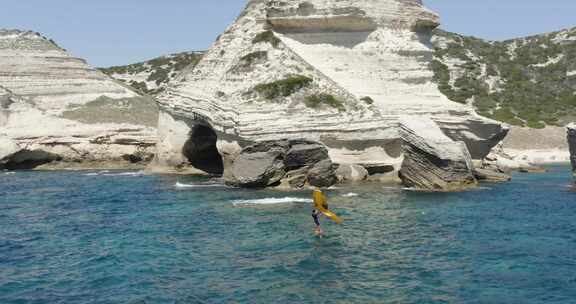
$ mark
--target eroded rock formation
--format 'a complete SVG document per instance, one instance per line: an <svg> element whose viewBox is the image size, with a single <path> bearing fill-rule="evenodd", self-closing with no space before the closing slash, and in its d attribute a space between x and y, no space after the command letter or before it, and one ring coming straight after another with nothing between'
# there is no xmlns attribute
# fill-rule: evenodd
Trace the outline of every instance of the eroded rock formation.
<svg viewBox="0 0 576 304"><path fill-rule="evenodd" d="M73 57L53 42L37 33L14 30L0 30L0 135L10 139L22 148L24 152L14 155L11 163L26 164L33 167L57 160L64 162L56 165L63 167L102 167L129 166L150 161L153 155L156 137L157 108L152 99L145 98L117 83L107 76L87 65L84 60Z"/></svg>
<svg viewBox="0 0 576 304"><path fill-rule="evenodd" d="M571 157L571 161L573 170L573 175L576 176L576 123L572 123L574 124L571 124L567 127L568 131L568 139Z"/></svg>
<svg viewBox="0 0 576 304"><path fill-rule="evenodd" d="M306 186L329 187L336 183L336 166L329 158L327 148L319 143L306 140L280 140L276 141L264 141L244 148L234 160L224 175L227 183L231 185L243 187L264 187L279 186L285 188L301 188Z"/></svg>
<svg viewBox="0 0 576 304"><path fill-rule="evenodd" d="M4 169L6 166L6 164L10 162L10 160L14 154L18 153L21 149L19 145L10 139L2 136L0 136L0 169Z"/></svg>
<svg viewBox="0 0 576 304"><path fill-rule="evenodd" d="M159 170L187 169L194 162L186 155L186 144L194 141L194 129L200 126L212 129L217 140L214 145L223 159L224 168L232 164L242 148L254 142L271 140L304 138L321 142L327 146L331 160L337 164L363 166L371 173L379 175L398 172L403 162L402 144L398 117L411 115L415 121L423 117L431 119L451 141L464 141L473 158L481 159L505 136L507 129L498 123L479 116L468 106L449 101L439 91L429 68L433 53L430 43L431 32L439 23L438 16L424 8L419 0L366 0L330 1L326 0L284 1L252 0L234 24L223 33L194 69L183 73L158 97L161 111L159 127L160 139L154 167Z"/></svg>
<svg viewBox="0 0 576 304"><path fill-rule="evenodd" d="M417 120L409 118L401 120L400 132L403 140L404 154L404 160L400 173L400 177L406 186L433 191L455 191L469 188L477 184L474 174L472 159L466 146L463 142L455 142L448 138L432 120L424 118Z"/></svg>

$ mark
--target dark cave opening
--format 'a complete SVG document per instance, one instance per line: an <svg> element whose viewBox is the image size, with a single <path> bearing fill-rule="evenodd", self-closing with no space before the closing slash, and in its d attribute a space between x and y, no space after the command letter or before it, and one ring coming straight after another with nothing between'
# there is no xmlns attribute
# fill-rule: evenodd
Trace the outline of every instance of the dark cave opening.
<svg viewBox="0 0 576 304"><path fill-rule="evenodd" d="M198 169L210 174L217 175L222 175L224 170L223 161L221 156L219 153L216 145L217 141L217 135L214 130L210 127L202 125L195 125L191 131L190 135L183 148L183 154L194 168Z"/></svg>

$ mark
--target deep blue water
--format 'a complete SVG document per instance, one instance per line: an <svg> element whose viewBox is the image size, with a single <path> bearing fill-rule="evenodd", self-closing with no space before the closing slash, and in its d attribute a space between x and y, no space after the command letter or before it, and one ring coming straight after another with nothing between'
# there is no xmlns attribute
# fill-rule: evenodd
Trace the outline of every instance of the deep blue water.
<svg viewBox="0 0 576 304"><path fill-rule="evenodd" d="M374 185L336 189L328 192L332 209L347 220L342 226L323 221L327 236L321 239L314 236L308 192L290 192L238 190L224 187L216 180L120 173L58 172L34 172L0 173L0 303L103 303L402 303L576 303L576 193L570 187L570 169L561 166L546 174L516 175L512 183L485 185L486 189L450 194L408 192ZM193 186L176 187L177 182Z"/></svg>

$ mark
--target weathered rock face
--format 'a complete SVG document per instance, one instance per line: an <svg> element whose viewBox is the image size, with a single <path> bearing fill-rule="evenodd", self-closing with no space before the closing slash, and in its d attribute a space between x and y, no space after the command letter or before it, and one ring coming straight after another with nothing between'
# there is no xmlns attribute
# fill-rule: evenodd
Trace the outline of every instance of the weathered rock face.
<svg viewBox="0 0 576 304"><path fill-rule="evenodd" d="M405 158L400 173L400 177L406 186L422 189L437 191L453 191L462 190L476 185L477 181L474 176L474 169L470 155L464 143L451 141L432 120L426 119L415 120L411 118L401 120L401 133L404 143Z"/></svg>
<svg viewBox="0 0 576 304"><path fill-rule="evenodd" d="M31 169L41 165L55 161L60 160L60 156L41 150L31 150L28 148L23 148L12 140L6 137L0 136L0 169L4 170L6 169L10 170L19 169Z"/></svg>
<svg viewBox="0 0 576 304"><path fill-rule="evenodd" d="M111 98L121 98L138 97L136 93L119 85L112 81L104 74L88 66L84 60L73 57L50 40L35 32L14 30L0 30L0 85L23 97L33 101L41 110L60 110L71 104L83 104L104 96Z"/></svg>
<svg viewBox="0 0 576 304"><path fill-rule="evenodd" d="M398 123L400 116L406 115L430 117L451 139L464 141L475 158L483 158L506 133L506 128L498 123L477 116L470 107L449 101L439 91L429 68L433 53L430 44L431 30L438 25L438 17L423 7L421 1L412 0L352 1L319 0L301 1L282 1L252 0L234 24L225 32L192 70L182 73L158 98L162 113L159 126L161 136L156 166L181 166L187 162L182 155L183 143L193 139L192 131L196 125L209 126L218 137L216 145L224 160L237 154L239 148L256 141L303 138L321 142L328 147L330 159L339 164L353 164L377 168L391 167L397 173L403 161ZM183 137L178 139L171 133L162 130L180 129Z"/></svg>
<svg viewBox="0 0 576 304"><path fill-rule="evenodd" d="M34 164L39 165L56 160L64 162L59 166L90 167L102 167L131 166L136 163L151 161L155 148L158 111L153 99L143 97L117 83L107 76L89 66L82 60L71 56L53 42L37 33L12 30L0 30L0 135L9 138L22 147L26 147L26 151L18 155L18 163Z"/></svg>
<svg viewBox="0 0 576 304"><path fill-rule="evenodd" d="M357 182L366 180L369 174L369 172L364 167L357 165L353 165L347 164L349 165L339 165L336 171L336 175L339 182L343 183L344 182Z"/></svg>
<svg viewBox="0 0 576 304"><path fill-rule="evenodd" d="M333 164L331 160L327 159L317 163L309 170L308 175L308 181L311 186L319 187L323 188L332 186L337 182L337 178L335 172L337 168L337 165Z"/></svg>
<svg viewBox="0 0 576 304"><path fill-rule="evenodd" d="M573 123L568 126L568 139L571 156L571 160L573 171L574 176L576 176L576 124Z"/></svg>
<svg viewBox="0 0 576 304"><path fill-rule="evenodd" d="M513 178L511 176L505 173L495 170L479 168L475 168L474 171L474 175L479 181L496 182L504 182L509 181Z"/></svg>
<svg viewBox="0 0 576 304"><path fill-rule="evenodd" d="M12 156L22 150L21 149L20 146L10 139L5 137L0 136L0 169L4 169L5 165L9 162Z"/></svg>
<svg viewBox="0 0 576 304"><path fill-rule="evenodd" d="M316 142L304 140L280 140L260 142L244 148L234 160L224 177L228 184L241 187L254 188L276 186L282 186L286 188L301 188L307 185L322 187L332 186L337 181L335 173L336 166L329 158L327 148Z"/></svg>
<svg viewBox="0 0 576 304"><path fill-rule="evenodd" d="M232 167L232 172L233 180L227 180L228 183L243 187L264 187L271 186L279 182L286 173L286 166L284 162L287 150L289 147L287 142L265 142L245 148L239 156L235 160Z"/></svg>

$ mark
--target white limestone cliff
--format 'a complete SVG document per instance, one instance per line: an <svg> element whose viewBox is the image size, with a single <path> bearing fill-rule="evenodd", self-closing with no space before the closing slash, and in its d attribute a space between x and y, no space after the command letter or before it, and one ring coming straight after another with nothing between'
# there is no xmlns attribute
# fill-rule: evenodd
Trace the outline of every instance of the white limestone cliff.
<svg viewBox="0 0 576 304"><path fill-rule="evenodd" d="M182 73L158 98L161 111L159 126L160 139L154 169L189 168L196 154L189 149L197 130L210 134L225 164L232 161L242 147L254 141L302 138L319 141L328 146L331 158L336 163L361 165L373 172L398 172L403 161L402 142L399 132L399 118L408 116L415 121L425 117L435 122L450 139L465 142L473 158L481 159L505 136L507 129L499 123L478 116L470 107L452 102L441 94L432 80L433 74L429 67L433 53L430 43L431 30L439 24L438 16L424 8L420 0L342 0L275 1L252 0L235 23L224 32L196 66Z"/></svg>
<svg viewBox="0 0 576 304"><path fill-rule="evenodd" d="M23 97L32 101L42 110L60 112L69 105L85 104L102 96L113 98L126 98L139 96L136 93L111 81L109 77L87 65L84 60L72 56L54 42L34 32L15 30L0 30L0 85Z"/></svg>
<svg viewBox="0 0 576 304"><path fill-rule="evenodd" d="M150 159L154 149L156 138L157 109L153 100L145 98L117 83L109 77L89 66L84 60L73 57L53 42L37 33L14 30L0 30L0 136L9 139L20 147L22 151L16 158L6 162L10 168L31 168L57 160L63 161L58 165L65 168L98 166L106 168L114 163L131 165L145 159Z"/></svg>

